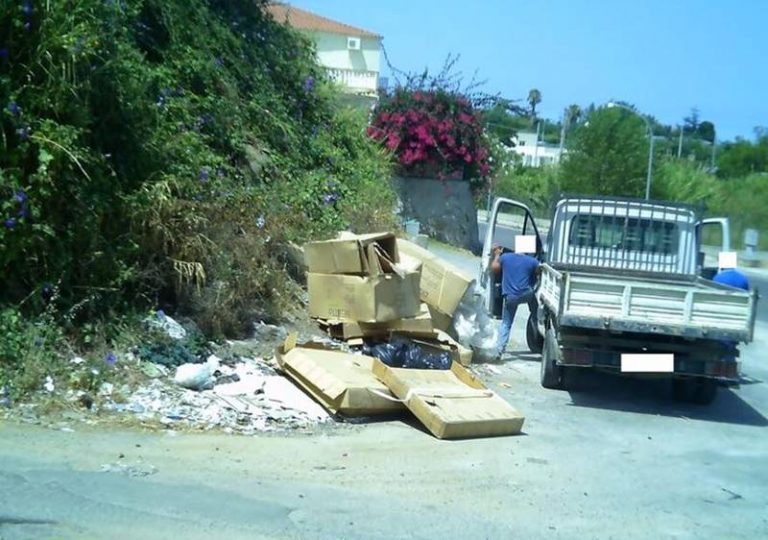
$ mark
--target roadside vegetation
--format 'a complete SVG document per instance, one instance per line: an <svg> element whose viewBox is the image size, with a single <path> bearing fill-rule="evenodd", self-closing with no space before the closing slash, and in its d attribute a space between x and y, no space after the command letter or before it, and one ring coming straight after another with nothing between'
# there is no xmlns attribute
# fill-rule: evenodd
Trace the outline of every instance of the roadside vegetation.
<svg viewBox="0 0 768 540"><path fill-rule="evenodd" d="M141 320L160 309L191 318L206 339L243 335L255 320L274 321L301 303L298 288L290 278L290 243L330 236L345 227L359 232L396 228L392 210L396 199L389 186L390 160L385 150L364 136L368 118L342 107L316 63L310 42L264 14L265 1L171 0L40 2L25 0L0 6L0 272L0 390L14 398L39 389L49 375L60 379L74 369L67 361L77 352L100 374L121 365L131 344L146 338ZM94 386L97 376L74 385Z"/></svg>
<svg viewBox="0 0 768 540"><path fill-rule="evenodd" d="M531 205L537 215L548 216L553 202L562 193L598 194L643 197L645 192L649 147L646 124L639 111L633 112L626 109L590 106L583 110L574 105L566 109L560 122L541 120L540 130L542 142L558 143L561 136L566 152L560 164L538 168L524 167L518 157L501 146L514 144L514 133L523 130L535 130L539 122L530 103L528 108L504 109L497 106L484 111L484 121L495 142L493 157L495 174L491 181L492 194L520 199ZM754 140L739 140L712 145L715 141L715 127L711 122L699 120L698 111L693 110L678 129L662 125L652 118L648 118L654 133L654 158L651 198L702 205L708 215L727 216L732 220L732 244L739 249L743 247L744 230L754 228L761 232L759 249L768 249L768 208L764 203L768 198L768 131L756 128ZM478 206L485 207L485 197L478 197Z"/></svg>

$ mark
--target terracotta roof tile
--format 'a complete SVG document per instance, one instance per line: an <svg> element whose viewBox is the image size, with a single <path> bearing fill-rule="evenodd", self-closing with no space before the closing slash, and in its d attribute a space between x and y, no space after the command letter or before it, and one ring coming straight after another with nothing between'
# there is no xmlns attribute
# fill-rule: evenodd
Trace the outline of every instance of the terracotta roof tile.
<svg viewBox="0 0 768 540"><path fill-rule="evenodd" d="M294 28L301 30L318 31L353 36L381 38L379 34L338 22L292 6L282 3L275 3L267 5L267 10L278 23L288 24Z"/></svg>

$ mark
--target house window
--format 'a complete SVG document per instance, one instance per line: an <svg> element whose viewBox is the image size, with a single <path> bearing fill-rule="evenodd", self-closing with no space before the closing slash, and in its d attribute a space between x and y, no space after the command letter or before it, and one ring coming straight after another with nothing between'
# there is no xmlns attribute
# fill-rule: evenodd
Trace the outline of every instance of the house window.
<svg viewBox="0 0 768 540"><path fill-rule="evenodd" d="M524 140L520 140L518 143L518 146L525 146L525 142Z"/></svg>

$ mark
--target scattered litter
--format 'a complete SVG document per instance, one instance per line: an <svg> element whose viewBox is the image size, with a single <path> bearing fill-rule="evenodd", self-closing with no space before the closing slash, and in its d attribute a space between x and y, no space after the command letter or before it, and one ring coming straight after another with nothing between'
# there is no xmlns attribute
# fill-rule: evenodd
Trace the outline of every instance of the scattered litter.
<svg viewBox="0 0 768 540"><path fill-rule="evenodd" d="M148 377L154 379L162 377L167 376L169 372L167 368L163 365L151 362L142 362L141 367L141 371Z"/></svg>
<svg viewBox="0 0 768 540"><path fill-rule="evenodd" d="M129 465L122 463L116 463L112 464L105 464L100 467L100 472L109 473L116 473L135 478L140 477L145 477L153 475L157 473L158 469L152 465L145 465L140 463L137 465Z"/></svg>
<svg viewBox="0 0 768 540"><path fill-rule="evenodd" d="M172 318L164 313L162 310L157 310L155 317L148 317L145 321L150 328L154 328L162 331L171 338L176 340L180 340L187 337L187 332L182 325Z"/></svg>
<svg viewBox="0 0 768 540"><path fill-rule="evenodd" d="M85 359L79 356L74 356L70 361L71 364L78 365L83 364L85 361Z"/></svg>
<svg viewBox="0 0 768 540"><path fill-rule="evenodd" d="M46 378L43 386L45 390L49 393L50 393L54 392L55 388L53 380L51 376L47 376Z"/></svg>
<svg viewBox="0 0 768 540"><path fill-rule="evenodd" d="M132 414L141 422L158 422L171 431L182 427L203 430L220 429L227 433L251 434L279 429L293 429L311 426L329 419L328 415L321 407L289 381L277 373L265 359L242 358L232 367L221 364L217 357L211 356L206 363L180 366L172 382L162 377L153 379L133 392L127 392L125 403L108 402L103 408L116 413ZM179 380L189 384L202 381L209 389L200 390L187 388L180 384Z"/></svg>
<svg viewBox="0 0 768 540"><path fill-rule="evenodd" d="M111 396L114 390L114 386L113 384L108 382L104 382L99 389L99 396L106 397L107 397Z"/></svg>

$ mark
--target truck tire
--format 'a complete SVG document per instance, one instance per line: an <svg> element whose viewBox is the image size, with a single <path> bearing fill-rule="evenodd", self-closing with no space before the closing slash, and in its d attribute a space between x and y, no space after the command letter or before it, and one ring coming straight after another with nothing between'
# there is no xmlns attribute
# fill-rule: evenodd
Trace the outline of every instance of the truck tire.
<svg viewBox="0 0 768 540"><path fill-rule="evenodd" d="M557 365L557 360L559 356L559 348L556 336L553 329L549 327L543 340L543 344L540 374L541 384L544 388L555 389L562 389L563 373L562 367Z"/></svg>
<svg viewBox="0 0 768 540"><path fill-rule="evenodd" d="M543 350L544 340L543 336L539 333L538 326L532 315L528 319L526 327L526 339L529 350L536 354L541 354Z"/></svg>
<svg viewBox="0 0 768 540"><path fill-rule="evenodd" d="M717 381L713 379L703 378L690 378L686 379L673 379L673 396L676 400L701 405L708 405L713 402L717 394Z"/></svg>

